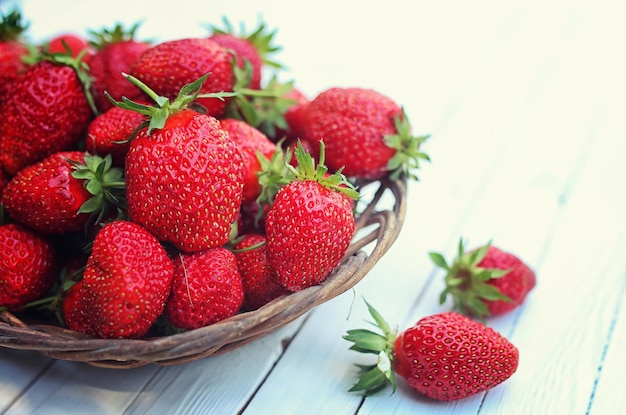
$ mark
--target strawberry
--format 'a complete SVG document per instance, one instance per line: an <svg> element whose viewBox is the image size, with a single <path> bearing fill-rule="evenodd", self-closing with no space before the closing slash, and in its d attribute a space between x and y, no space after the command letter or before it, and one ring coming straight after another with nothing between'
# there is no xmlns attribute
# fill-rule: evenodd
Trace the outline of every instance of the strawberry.
<svg viewBox="0 0 626 415"><path fill-rule="evenodd" d="M158 105L152 107L127 101L116 104L124 108L136 110L148 116L149 126L140 130L130 144L125 166L126 191L129 218L152 232L159 240L171 243L184 252L195 252L223 245L229 240L232 225L235 221L241 205L244 169L242 156L237 146L220 126L219 121L213 117L193 111L186 106L193 102L207 75L182 88L178 98L171 103L165 97L157 97ZM145 84L130 75L128 79L134 82L152 96L156 95Z"/></svg>
<svg viewBox="0 0 626 415"><path fill-rule="evenodd" d="M493 329L456 312L445 312L424 317L415 324L399 333L391 329L381 316L371 305L367 304L369 312L382 332L381 334L365 329L349 330L343 339L353 343L351 349L358 352L378 354L378 363L373 365L359 365L363 374L359 381L349 390L354 391L362 391L366 394L374 393L384 388L388 383L392 384L392 394L396 389L396 374L405 379L410 387L418 392L435 400L448 401L463 399L495 387L511 377L516 371L519 361L519 351L511 342Z"/></svg>
<svg viewBox="0 0 626 415"><path fill-rule="evenodd" d="M18 224L9 223L0 225L0 277L0 309L18 310L29 302L39 299L51 288L55 278L57 267L56 255L52 244L44 237Z"/></svg>
<svg viewBox="0 0 626 415"><path fill-rule="evenodd" d="M534 271L515 255L504 251L494 246L489 243L472 251L466 252L461 238L458 247L458 255L449 266L442 254L431 252L430 256L434 263L446 271L445 282L446 286L440 297L440 304L444 303L448 295L452 297L455 309L463 314L482 318L504 314L520 306L536 283L536 277Z"/></svg>
<svg viewBox="0 0 626 415"><path fill-rule="evenodd" d="M83 36L73 33L61 33L51 38L43 47L44 51L51 54L58 53L64 54L69 53L74 58L78 57L83 51L91 53L90 46L87 40Z"/></svg>
<svg viewBox="0 0 626 415"><path fill-rule="evenodd" d="M0 170L0 202L1 202L4 189L8 183L10 179L5 172L1 169Z"/></svg>
<svg viewBox="0 0 626 415"><path fill-rule="evenodd" d="M85 148L89 153L104 156L110 154L114 166L124 166L125 158L130 146L130 139L134 133L146 120L146 116L138 112L131 110L114 106L93 119L88 126L85 141Z"/></svg>
<svg viewBox="0 0 626 415"><path fill-rule="evenodd" d="M0 102L3 101L10 87L26 68L26 64L22 61L22 57L27 56L29 52L27 46L22 40L22 34L26 30L28 25L22 21L22 17L19 11L15 10L0 17Z"/></svg>
<svg viewBox="0 0 626 415"><path fill-rule="evenodd" d="M110 157L105 159L78 151L67 151L55 153L19 171L6 186L2 194L2 203L7 214L14 220L36 231L47 234L63 234L80 230L91 220L92 224L100 222L113 206L122 203L122 191L124 184L121 178L122 172L120 168L111 168Z"/></svg>
<svg viewBox="0 0 626 415"><path fill-rule="evenodd" d="M119 220L107 224L98 232L93 242L92 250L83 275L83 310L98 336L104 338L134 338L144 336L163 311L170 290L174 272L173 262L157 239L146 230L137 224L123 220Z"/></svg>
<svg viewBox="0 0 626 415"><path fill-rule="evenodd" d="M270 59L270 55L279 51L282 48L272 45L276 31L266 31L266 26L262 21L252 33L246 33L244 26L237 34L229 20L225 18L223 20L224 28L212 25L208 27L211 32L210 39L225 48L233 51L236 57L236 64L240 68L248 71L247 78L247 87L254 89L259 89L261 85L262 70L266 66L277 68L282 68L282 65ZM249 69L245 68L249 64Z"/></svg>
<svg viewBox="0 0 626 415"><path fill-rule="evenodd" d="M235 315L242 306L244 296L241 277L237 268L237 261L233 252L221 247L216 247L199 252L188 254L182 253L174 258L175 269L171 292L164 314L174 327L181 329L193 329L206 326Z"/></svg>
<svg viewBox="0 0 626 415"><path fill-rule="evenodd" d="M330 88L317 95L306 107L304 118L304 135L309 139L316 141L324 141L327 153L326 158L329 169L336 171L343 167L345 176L366 179L378 179L389 173L395 178L402 174L415 178L413 171L418 168L420 160L428 160L428 156L419 149L428 136L412 136L409 122L401 107L389 98L372 89L354 88Z"/></svg>
<svg viewBox="0 0 626 415"><path fill-rule="evenodd" d="M265 243L266 239L264 235L251 233L242 236L238 243L235 244L233 251L236 257L238 269L242 280L244 295L243 309L248 310L253 310L258 308L278 297L290 293L280 283L276 275L273 271L267 259Z"/></svg>
<svg viewBox="0 0 626 415"><path fill-rule="evenodd" d="M140 79L159 95L172 99L176 97L183 86L193 82L206 74L211 74L204 83L202 89L202 94L226 91L232 91L235 82L231 60L231 56L226 49L209 39L193 38L185 38L166 41L151 47L140 55L132 65L130 72L134 77ZM205 107L207 115L221 116L227 103L224 99L208 98L197 98L195 103Z"/></svg>
<svg viewBox="0 0 626 415"><path fill-rule="evenodd" d="M81 280L72 285L64 294L61 305L61 313L66 327L72 330L93 336L98 336L90 320L90 318L85 312L85 307L83 304L83 299L85 298L83 282Z"/></svg>
<svg viewBox="0 0 626 415"><path fill-rule="evenodd" d="M290 291L296 291L323 282L343 258L355 231L354 218L350 203L343 193L357 199L358 193L339 172L324 178L327 169L324 163L324 148L322 143L319 163L316 169L314 160L300 145L297 149L298 168L293 168L294 180L280 188L268 212L265 227L267 242L267 255L270 265L278 275L282 285Z"/></svg>
<svg viewBox="0 0 626 415"><path fill-rule="evenodd" d="M140 24L136 24L127 30L121 24L117 24L111 29L104 29L100 32L90 31L92 39L90 44L95 48L95 52L89 61L90 73L93 79L92 87L95 104L101 113L114 106L104 95L105 90L114 98L119 100L123 97L133 100L141 99L142 95L140 90L130 83L123 77L122 73L128 73L131 69L132 65L139 55L150 47L149 43L135 40L135 34Z"/></svg>
<svg viewBox="0 0 626 415"><path fill-rule="evenodd" d="M266 158L270 159L276 150L276 144L269 140L267 136L257 129L251 126L243 121L235 119L221 119L220 124L222 129L228 132L229 136L237 145L243 157L244 171L244 183L243 188L242 203L247 203L254 202L260 194L262 189L258 179L258 173L263 169L257 155L259 153Z"/></svg>
<svg viewBox="0 0 626 415"><path fill-rule="evenodd" d="M290 92L286 94L285 98L293 100L293 104L289 106L285 112L284 116L288 127L286 131L277 133L278 138L284 136L288 142L292 142L298 139L306 139L305 124L305 118L306 109L310 101L304 93L294 87Z"/></svg>
<svg viewBox="0 0 626 415"><path fill-rule="evenodd" d="M73 59L65 55L44 55L41 61L31 66L18 81L14 83L10 94L0 104L0 123L3 127L0 131L0 164L11 175L30 164L38 161L55 152L69 149L75 146L81 139L93 114L87 92L89 82L80 59Z"/></svg>

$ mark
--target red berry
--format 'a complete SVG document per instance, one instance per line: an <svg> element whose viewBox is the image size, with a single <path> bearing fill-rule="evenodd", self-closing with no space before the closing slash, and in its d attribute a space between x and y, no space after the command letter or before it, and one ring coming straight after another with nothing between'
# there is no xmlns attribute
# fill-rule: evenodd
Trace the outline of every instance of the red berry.
<svg viewBox="0 0 626 415"><path fill-rule="evenodd" d="M399 333L393 331L380 315L371 305L367 304L370 313L382 334L365 329L349 330L343 338L353 343L352 349L359 352L376 354L379 358L377 364L362 367L362 378L352 387L351 391L361 391L366 394L375 393L391 382L394 393L396 388L396 374L400 375L416 391L435 400L448 401L462 399L490 389L507 380L517 369L519 361L519 350L503 336L491 328L458 313L448 312L428 316L421 319L415 324Z"/></svg>
<svg viewBox="0 0 626 415"><path fill-rule="evenodd" d="M54 282L57 268L56 254L53 247L49 241L36 233L20 225L11 223L0 225L0 276L0 307L6 307L11 310L16 310L30 302L38 299L44 295Z"/></svg>
<svg viewBox="0 0 626 415"><path fill-rule="evenodd" d="M238 270L235 255L230 251L221 247L218 247L190 254L181 253L174 259L175 269L171 292L165 313L169 321L176 327L182 329L193 329L203 327L235 315L241 308L244 296L241 277Z"/></svg>

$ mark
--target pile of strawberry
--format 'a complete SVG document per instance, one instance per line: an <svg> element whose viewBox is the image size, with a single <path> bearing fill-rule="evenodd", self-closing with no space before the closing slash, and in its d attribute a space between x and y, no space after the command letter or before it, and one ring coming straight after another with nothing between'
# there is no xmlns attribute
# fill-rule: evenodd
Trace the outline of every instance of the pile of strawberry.
<svg viewBox="0 0 626 415"><path fill-rule="evenodd" d="M282 69L269 55L280 49L272 45L274 33L261 24L252 34L235 33L226 20L225 29L210 26L206 37L174 39L152 44L135 39L136 26L126 30L120 25L90 35L90 39L66 35L35 45L25 43L25 23L17 11L2 17L0 31L0 311L45 310L70 329L100 338L137 338L202 327L261 306L278 297L323 282L340 263L354 235L359 183L394 177L413 177L420 161L428 158L419 148L427 136L413 136L404 109L384 95L367 88L330 88L309 99L290 82L280 83L277 76L264 80L264 74Z"/></svg>

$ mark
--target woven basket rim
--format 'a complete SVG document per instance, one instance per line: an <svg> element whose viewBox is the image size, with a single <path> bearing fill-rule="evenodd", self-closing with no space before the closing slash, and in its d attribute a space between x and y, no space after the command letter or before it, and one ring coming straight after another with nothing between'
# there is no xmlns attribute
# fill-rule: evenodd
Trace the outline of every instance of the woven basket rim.
<svg viewBox="0 0 626 415"><path fill-rule="evenodd" d="M386 178L372 182L360 183L361 187L378 185L372 199L356 217L355 224L357 232L342 262L323 283L278 298L255 310L242 312L232 317L204 327L166 336L137 339L103 339L95 338L57 326L46 324L28 324L9 311L0 311L0 347L34 351L55 359L84 362L93 366L121 369L141 366L149 364L174 365L228 352L257 339L293 321L319 305L354 287L374 266L397 239L406 214L406 177L393 180ZM393 197L391 208L379 208L384 195L390 192ZM366 247L371 249L368 255L365 251Z"/></svg>

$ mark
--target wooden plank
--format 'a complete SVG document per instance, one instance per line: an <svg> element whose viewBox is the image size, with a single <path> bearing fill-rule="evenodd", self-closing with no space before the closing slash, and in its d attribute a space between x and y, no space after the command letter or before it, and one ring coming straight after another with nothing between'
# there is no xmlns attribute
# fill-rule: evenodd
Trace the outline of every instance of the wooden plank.
<svg viewBox="0 0 626 415"><path fill-rule="evenodd" d="M36 382L26 389L4 414L9 415L36 414L60 414L71 413L109 414L122 413L153 375L157 368L153 367L145 367L129 370L116 370L97 368L85 364L65 361L56 361Z"/></svg>
<svg viewBox="0 0 626 415"><path fill-rule="evenodd" d="M38 353L21 351L2 348L0 351L0 413L7 409L25 390L29 388L32 383L36 381L41 374L46 371L51 363L50 360Z"/></svg>
<svg viewBox="0 0 626 415"><path fill-rule="evenodd" d="M246 404L250 397L263 381L283 352L284 344L302 324L306 316L303 316L288 325L254 342L226 354L208 358L185 364L162 368L154 374L129 407L125 410L124 414L165 413L171 414L181 410L186 413L221 414L237 414Z"/></svg>
<svg viewBox="0 0 626 415"><path fill-rule="evenodd" d="M611 320L611 325L607 334L607 342L597 369L597 376L594 383L594 388L589 400L588 411L589 415L619 414L626 406L626 395L623 391L623 378L626 371L626 363L623 353L626 348L626 296L626 265L623 260L623 252L618 252L612 263L613 269L609 268L607 272L622 276L622 288L615 287L619 294L618 306Z"/></svg>

